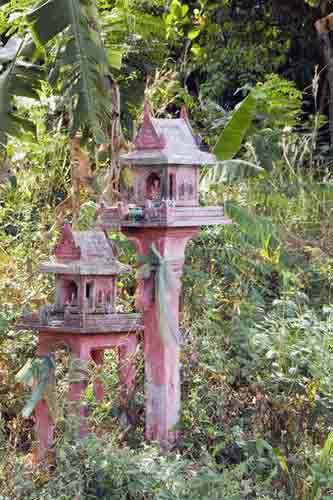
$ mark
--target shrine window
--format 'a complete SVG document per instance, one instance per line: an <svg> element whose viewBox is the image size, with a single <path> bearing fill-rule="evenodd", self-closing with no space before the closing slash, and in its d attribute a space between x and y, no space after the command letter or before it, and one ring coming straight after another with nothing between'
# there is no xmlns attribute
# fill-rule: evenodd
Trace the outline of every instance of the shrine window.
<svg viewBox="0 0 333 500"><path fill-rule="evenodd" d="M169 198L171 201L174 197L174 176L173 174L169 174Z"/></svg>
<svg viewBox="0 0 333 500"><path fill-rule="evenodd" d="M74 281L70 280L66 280L63 285L64 295L64 302L67 303L74 304L72 305L77 304L78 296L78 289L77 285Z"/></svg>
<svg viewBox="0 0 333 500"><path fill-rule="evenodd" d="M92 290L93 284L91 283L86 283L86 289L85 287L86 294L85 292L86 299L91 299L92 295Z"/></svg>
<svg viewBox="0 0 333 500"><path fill-rule="evenodd" d="M179 187L178 194L179 199L183 200L185 197L186 191L185 182L183 181L180 185Z"/></svg>
<svg viewBox="0 0 333 500"><path fill-rule="evenodd" d="M151 173L147 179L146 184L146 193L147 199L154 201L158 201L161 200L161 180L160 176L155 173Z"/></svg>
<svg viewBox="0 0 333 500"><path fill-rule="evenodd" d="M192 184L190 182L187 186L187 190L188 196L191 200L194 196L194 189Z"/></svg>

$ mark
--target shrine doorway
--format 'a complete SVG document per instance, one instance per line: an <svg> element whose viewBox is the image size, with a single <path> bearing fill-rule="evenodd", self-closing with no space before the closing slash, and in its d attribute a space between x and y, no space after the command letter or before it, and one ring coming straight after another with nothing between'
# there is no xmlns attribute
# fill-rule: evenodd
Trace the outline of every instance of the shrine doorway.
<svg viewBox="0 0 333 500"><path fill-rule="evenodd" d="M63 280L62 284L61 297L63 306L67 303L76 304L78 300L78 287L74 280Z"/></svg>
<svg viewBox="0 0 333 500"><path fill-rule="evenodd" d="M153 172L148 177L146 183L146 198L152 201L160 201L162 196L161 189L161 179L159 175L157 173Z"/></svg>

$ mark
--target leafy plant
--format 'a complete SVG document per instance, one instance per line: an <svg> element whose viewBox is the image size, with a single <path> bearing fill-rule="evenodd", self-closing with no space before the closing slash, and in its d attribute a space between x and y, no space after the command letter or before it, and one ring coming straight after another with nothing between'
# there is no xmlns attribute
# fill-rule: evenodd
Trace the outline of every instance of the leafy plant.
<svg viewBox="0 0 333 500"><path fill-rule="evenodd" d="M312 465L312 473L315 479L309 496L310 500L315 500L317 499L322 487L326 487L327 483L331 484L333 478L330 469L331 462L333 449L333 434L332 432L328 434L325 442L320 454L319 465ZM330 496L323 495L325 496L321 496L322 500L330 499Z"/></svg>
<svg viewBox="0 0 333 500"><path fill-rule="evenodd" d="M220 161L230 160L238 153L246 133L248 130L254 117L257 101L256 96L253 90L235 109L229 122L220 136L214 149L215 154Z"/></svg>
<svg viewBox="0 0 333 500"><path fill-rule="evenodd" d="M40 81L43 75L43 71L38 65L23 63L17 61L23 46L22 41L17 49L9 52L11 53L6 56L12 61L9 66L0 76L0 146L3 149L7 141L7 134L17 137L22 137L23 132L28 132L36 136L36 126L31 120L22 117L13 111L13 95L31 98L38 98L38 92L41 88Z"/></svg>
<svg viewBox="0 0 333 500"><path fill-rule="evenodd" d="M98 23L96 6L93 0L86 2L75 0L56 2L50 0L39 5L28 14L28 20L32 27L32 31L38 42L44 46L56 36L62 35L59 41L56 58L50 77L54 85L58 80L61 70L65 70L66 78L66 84L62 79L62 92L71 99L74 116L71 133L74 134L80 128L85 129L89 127L92 131L96 141L100 143L107 142L104 132L107 120L110 116L106 79L108 71L107 55L103 46Z"/></svg>

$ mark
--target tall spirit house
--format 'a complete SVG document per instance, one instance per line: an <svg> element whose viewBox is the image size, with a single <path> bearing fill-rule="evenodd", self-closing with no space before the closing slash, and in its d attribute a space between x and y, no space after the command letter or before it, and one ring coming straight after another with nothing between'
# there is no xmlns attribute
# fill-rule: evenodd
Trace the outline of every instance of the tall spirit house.
<svg viewBox="0 0 333 500"><path fill-rule="evenodd" d="M223 207L200 207L199 202L199 167L203 165L212 165L216 163L216 159L214 155L201 151L198 144L198 139L194 136L185 108L182 108L180 119L156 119L151 116L148 105L145 105L144 122L134 142L136 149L132 152L122 155L122 161L132 167L133 184L122 192L122 201L115 207L107 207L102 205L102 221L109 227L120 225L129 227L142 226L165 226L182 227L197 226L220 223L223 218Z"/></svg>
<svg viewBox="0 0 333 500"><path fill-rule="evenodd" d="M152 258L152 252L159 256L160 266L163 266L163 273L168 275L167 281L174 284L165 293L164 301L167 306L169 319L178 327L179 319L179 298L186 243L199 232L201 227L208 225L227 224L232 222L224 218L223 206L199 206L199 167L203 165L212 165L216 163L216 156L200 150L198 139L194 136L185 107L181 112L179 119L154 119L147 104L144 111L143 124L134 142L135 148L132 152L122 155L121 160L132 168L133 184L122 191L122 199L117 206L109 207L103 202L100 208L100 224L103 229L118 228L135 243L140 256L146 259ZM146 385L146 439L171 442L177 438L177 426L180 416L180 382L179 369L180 336L175 335L166 340L164 334L166 317L161 317L160 293L155 289L159 280L154 280L154 272L140 278L137 290L137 306L143 310L144 326L144 342ZM159 269L155 265L155 276Z"/></svg>

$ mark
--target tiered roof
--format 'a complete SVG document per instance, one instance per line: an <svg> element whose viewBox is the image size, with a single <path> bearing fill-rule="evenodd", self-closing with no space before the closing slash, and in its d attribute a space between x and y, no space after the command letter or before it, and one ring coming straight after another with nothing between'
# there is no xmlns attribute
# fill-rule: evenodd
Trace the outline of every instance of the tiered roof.
<svg viewBox="0 0 333 500"><path fill-rule="evenodd" d="M200 150L197 139L194 135L188 117L185 106L181 109L180 119L156 119L152 117L148 104L146 104L144 111L144 119L143 124L134 141L136 148L133 152L121 155L121 159L126 163L132 163L138 165L164 164L185 165L211 165L217 162L215 155Z"/></svg>
<svg viewBox="0 0 333 500"><path fill-rule="evenodd" d="M61 274L96 275L116 275L128 272L130 271L130 267L122 264L115 258L111 243L106 234L102 231L73 231L69 223L65 223L61 238L55 249L55 256L52 261L42 264L41 271L50 273Z"/></svg>

